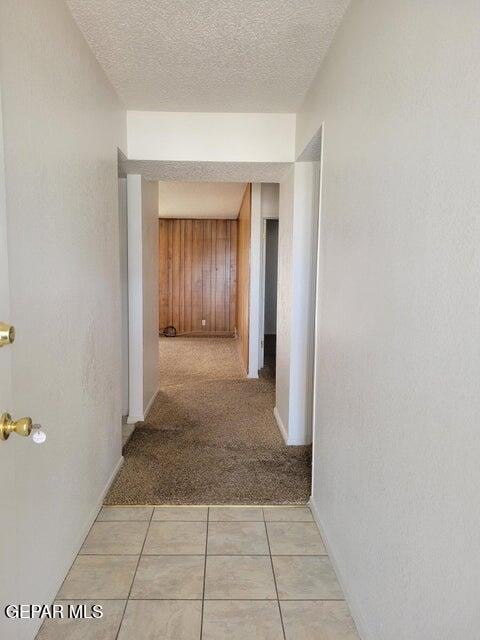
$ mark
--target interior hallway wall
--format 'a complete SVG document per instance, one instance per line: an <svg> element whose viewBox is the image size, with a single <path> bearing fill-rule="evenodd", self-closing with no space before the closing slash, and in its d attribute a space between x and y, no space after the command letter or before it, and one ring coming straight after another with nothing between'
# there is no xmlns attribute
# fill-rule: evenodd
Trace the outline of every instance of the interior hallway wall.
<svg viewBox="0 0 480 640"><path fill-rule="evenodd" d="M277 300L277 325L276 400L275 417L286 443L293 445L311 444L312 439L313 411L312 391L313 387L313 368L316 270L318 234L320 165L316 162L296 162L280 184L279 203L278 277Z"/></svg>
<svg viewBox="0 0 480 640"><path fill-rule="evenodd" d="M318 361L317 412L313 501L350 605L365 640L475 640L479 637L480 519L477 490L480 485L480 314L479 310L480 260L480 120L477 113L480 102L480 4L472 0L457 2L373 0L352 2L297 120L298 154L324 121L321 265L322 291Z"/></svg>
<svg viewBox="0 0 480 640"><path fill-rule="evenodd" d="M277 295L277 276L278 254L278 220L267 220L266 225L265 252L265 302L264 325L264 334L271 335L276 334Z"/></svg>
<svg viewBox="0 0 480 640"><path fill-rule="evenodd" d="M236 323L236 304L237 220L205 219L161 219L159 225L159 330L163 331L166 326L172 325L177 329L177 333L228 334L234 335Z"/></svg>
<svg viewBox="0 0 480 640"><path fill-rule="evenodd" d="M128 155L130 159L176 162L206 161L212 162L293 162L295 150L295 127L296 117L294 113L232 113L140 111L128 110L127 115L128 143Z"/></svg>
<svg viewBox="0 0 480 640"><path fill-rule="evenodd" d="M121 325L122 347L122 416L128 416L129 406L129 352L128 307L128 222L127 199L127 180L125 176L118 179L118 200L119 222L120 252L120 270L121 292Z"/></svg>
<svg viewBox="0 0 480 640"><path fill-rule="evenodd" d="M249 334L250 290L250 252L251 230L251 186L249 183L246 188L239 213L238 224L237 267L237 331L239 351L244 370L248 373L249 367Z"/></svg>
<svg viewBox="0 0 480 640"><path fill-rule="evenodd" d="M132 424L143 420L159 388L158 321L159 315L158 273L159 263L158 230L158 181L147 181L137 174L128 174L127 180L128 226L128 278L129 300L129 411L128 422Z"/></svg>
<svg viewBox="0 0 480 640"><path fill-rule="evenodd" d="M290 315L292 300L292 289L293 285L292 276L293 246L292 242L293 234L294 184L294 166L292 166L285 175L279 186L279 224L277 290L277 342L276 365L276 405L274 411L276 420L284 440L288 443L288 424L290 401L290 372L291 328Z"/></svg>
<svg viewBox="0 0 480 640"><path fill-rule="evenodd" d="M259 248L258 257L258 277L259 281L258 292L258 309L251 307L251 313L257 313L258 317L258 331L256 337L257 358L256 362L258 371L264 367L264 345L266 297L273 294L265 291L265 273L266 269L265 260L265 242L263 237L265 221L267 219L276 219L278 222L279 212L279 183L260 183L260 211L258 225L258 244ZM274 287L275 302L276 304L277 285L275 282ZM252 246L254 243L254 230L252 226ZM251 256L251 264L254 263L255 256ZM252 273L252 278L254 277L255 269L251 269ZM252 206L252 220L254 217L254 210ZM274 321L276 327L276 311Z"/></svg>
<svg viewBox="0 0 480 640"><path fill-rule="evenodd" d="M3 106L11 309L11 318L18 332L12 351L13 406L7 408L16 416L30 415L43 425L49 439L39 448L28 439L0 445L14 447L18 458L15 485L18 514L16 541L19 550L17 579L22 586L19 603L51 603L99 507L104 492L121 458L121 357L117 145L125 149L125 114L114 92L74 22L63 0L3 0L0 4L0 68ZM32 639L40 622L24 620L17 627L20 640Z"/></svg>
<svg viewBox="0 0 480 640"><path fill-rule="evenodd" d="M142 246L143 300L143 399L144 413L146 414L159 388L159 354L158 346L159 302L158 279L159 268L158 223L158 181L148 181L142 178Z"/></svg>

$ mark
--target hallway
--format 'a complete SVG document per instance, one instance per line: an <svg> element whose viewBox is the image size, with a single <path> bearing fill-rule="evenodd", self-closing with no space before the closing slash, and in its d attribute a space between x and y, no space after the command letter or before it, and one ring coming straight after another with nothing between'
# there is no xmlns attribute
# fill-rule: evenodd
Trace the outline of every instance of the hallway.
<svg viewBox="0 0 480 640"><path fill-rule="evenodd" d="M316 525L307 507L174 507L104 507L92 527L57 596L55 604L95 604L103 607L104 617L99 620L46 620L36 640L62 640L66 638L87 638L91 640L151 640L158 638L177 640L320 640L360 640Z"/></svg>
<svg viewBox="0 0 480 640"><path fill-rule="evenodd" d="M305 503L310 495L311 471L311 447L286 447L278 430L273 414L275 399L274 370L267 365L259 379L247 379L242 371L235 340L228 338L177 338L160 338L160 390L144 423L139 423L124 452L125 462L106 499L105 504L192 504L209 502L213 504L240 503L246 504Z"/></svg>

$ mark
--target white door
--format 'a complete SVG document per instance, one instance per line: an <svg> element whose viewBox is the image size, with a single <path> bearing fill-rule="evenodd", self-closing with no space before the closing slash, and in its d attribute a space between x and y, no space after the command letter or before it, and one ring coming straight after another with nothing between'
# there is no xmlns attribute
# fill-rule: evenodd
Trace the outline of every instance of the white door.
<svg viewBox="0 0 480 640"><path fill-rule="evenodd" d="M14 640L31 637L34 620L20 620L15 617L18 606L22 601L21 594L25 592L25 585L31 580L28 571L22 570L22 559L35 549L35 531L24 524L28 521L28 506L25 500L25 479L30 465L27 454L29 447L35 446L32 438L42 443L44 436L43 432L32 430L30 418L21 420L21 416L15 415L12 379L12 359L15 346L13 322L10 305L10 287L8 263L7 195L6 190L2 107L0 86L0 607L0 640ZM35 487L28 485L28 492L32 493ZM14 427L15 433L9 430Z"/></svg>
<svg viewBox="0 0 480 640"><path fill-rule="evenodd" d="M18 587L16 583L17 549L16 533L17 527L17 518L15 498L15 467L17 451L16 444L13 437L6 441L0 440L0 600L1 607L0 616L0 638L16 638L18 625L14 620L9 620L5 615L5 605L16 602L18 594ZM5 179L3 145L3 126L2 121L1 98L0 93L0 323L10 323L10 299L8 271ZM15 347L7 345L0 347L0 414L9 410L11 403L11 350Z"/></svg>

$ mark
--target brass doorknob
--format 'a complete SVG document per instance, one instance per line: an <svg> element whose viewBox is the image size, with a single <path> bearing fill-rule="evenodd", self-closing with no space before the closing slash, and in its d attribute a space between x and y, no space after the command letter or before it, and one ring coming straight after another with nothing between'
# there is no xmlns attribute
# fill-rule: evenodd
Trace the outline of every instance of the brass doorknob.
<svg viewBox="0 0 480 640"><path fill-rule="evenodd" d="M0 322L0 347L2 347L13 343L15 339L15 329L13 326L3 322Z"/></svg>
<svg viewBox="0 0 480 640"><path fill-rule="evenodd" d="M21 436L29 436L32 430L32 421L30 417L25 417L15 421L14 421L9 413L3 413L0 418L0 440L6 440L10 435L13 432Z"/></svg>

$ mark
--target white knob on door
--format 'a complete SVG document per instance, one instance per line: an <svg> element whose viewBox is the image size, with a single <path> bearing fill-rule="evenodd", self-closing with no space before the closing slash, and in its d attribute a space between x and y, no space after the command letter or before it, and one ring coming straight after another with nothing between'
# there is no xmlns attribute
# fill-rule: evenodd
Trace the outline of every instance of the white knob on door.
<svg viewBox="0 0 480 640"><path fill-rule="evenodd" d="M45 433L42 429L40 424L34 424L32 428L33 432L32 437L33 442L36 444L43 444L46 440L47 437Z"/></svg>

